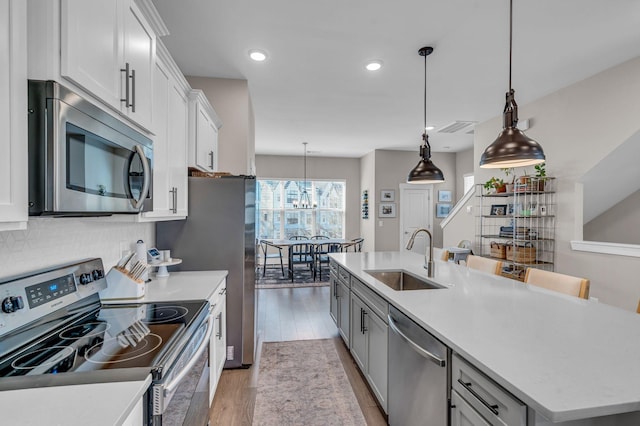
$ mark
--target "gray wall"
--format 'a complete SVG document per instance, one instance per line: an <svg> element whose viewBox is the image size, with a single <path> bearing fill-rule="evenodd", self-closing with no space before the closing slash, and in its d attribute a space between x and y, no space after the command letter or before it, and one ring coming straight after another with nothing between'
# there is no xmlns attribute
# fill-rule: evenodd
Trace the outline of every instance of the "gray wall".
<svg viewBox="0 0 640 426"><path fill-rule="evenodd" d="M316 157L307 155L307 177L310 181L314 179L331 180L346 180L346 186L345 203L346 201L345 237L351 239L360 236L360 159L350 158ZM302 179L304 175L304 161L302 156L288 156L256 155L256 176L261 179L273 178L288 179Z"/></svg>
<svg viewBox="0 0 640 426"><path fill-rule="evenodd" d="M640 189L589 222L584 225L583 236L584 240L593 241L611 242L627 244L633 244L640 245L640 226L638 226L638 220L640 213Z"/></svg>
<svg viewBox="0 0 640 426"><path fill-rule="evenodd" d="M247 80L198 77L186 77L192 88L202 90L224 124L219 131L218 150L219 165L220 171L235 174L253 174L253 167L255 152L254 119Z"/></svg>
<svg viewBox="0 0 640 426"><path fill-rule="evenodd" d="M603 302L630 310L635 310L640 294L637 275L640 268L640 258L573 251L570 244L571 240L582 240L582 206L581 191L576 190L581 177L610 152L637 132L640 127L640 58L636 58L551 94L529 104L519 106L520 118L531 118L531 128L525 133L543 145L547 160L547 175L557 177L558 212L556 222L556 271L591 279L591 295ZM496 117L475 127L474 158L476 181L482 183L497 172L490 169L480 169L477 165L483 151L495 138L502 125L502 116ZM460 220L474 220L462 214Z"/></svg>

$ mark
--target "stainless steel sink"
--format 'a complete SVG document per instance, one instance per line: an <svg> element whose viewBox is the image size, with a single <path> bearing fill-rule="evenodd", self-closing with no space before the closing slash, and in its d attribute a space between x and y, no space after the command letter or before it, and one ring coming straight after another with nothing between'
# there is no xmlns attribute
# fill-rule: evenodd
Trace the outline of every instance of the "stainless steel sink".
<svg viewBox="0 0 640 426"><path fill-rule="evenodd" d="M442 289L447 287L434 284L422 278L409 273L403 270L365 270L364 272L378 280L393 289L398 291L411 290L421 290Z"/></svg>

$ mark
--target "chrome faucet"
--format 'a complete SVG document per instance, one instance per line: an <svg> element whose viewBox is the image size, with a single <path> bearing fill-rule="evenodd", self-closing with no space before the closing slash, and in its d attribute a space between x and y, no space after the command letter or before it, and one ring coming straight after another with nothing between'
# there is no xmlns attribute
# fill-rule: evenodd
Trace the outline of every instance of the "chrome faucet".
<svg viewBox="0 0 640 426"><path fill-rule="evenodd" d="M419 228L414 231L409 240L406 247L407 250L411 250L413 246L416 235L420 232L424 232L428 234L429 238L429 244L428 251L425 251L425 261L424 268L427 269L427 274L429 278L433 277L435 267L433 259L433 238L431 232L427 229L423 228Z"/></svg>

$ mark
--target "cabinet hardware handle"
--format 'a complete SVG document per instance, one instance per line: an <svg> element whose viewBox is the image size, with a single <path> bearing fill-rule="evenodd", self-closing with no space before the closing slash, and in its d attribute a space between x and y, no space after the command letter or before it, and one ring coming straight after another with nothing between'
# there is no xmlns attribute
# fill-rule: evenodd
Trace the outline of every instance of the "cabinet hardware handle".
<svg viewBox="0 0 640 426"><path fill-rule="evenodd" d="M210 160L210 167L213 171L214 167L214 152L212 151L209 152Z"/></svg>
<svg viewBox="0 0 640 426"><path fill-rule="evenodd" d="M132 83L131 82L132 89L132 93L131 98L132 102L130 106L131 106L133 112L135 113L136 100L136 82L135 69L131 71L131 75Z"/></svg>
<svg viewBox="0 0 640 426"><path fill-rule="evenodd" d="M457 379L458 383L459 383L467 390L495 415L499 415L499 411L498 410L499 406L497 405L492 405L490 404L486 401L476 392L472 389L472 383L468 382L468 383L463 381L462 379Z"/></svg>
<svg viewBox="0 0 640 426"><path fill-rule="evenodd" d="M178 188L176 187L174 187L174 191L173 195L174 199L173 204L173 213L176 214L177 214L177 205L178 197L177 199Z"/></svg>
<svg viewBox="0 0 640 426"><path fill-rule="evenodd" d="M125 108L129 108L130 104L129 103L129 78L130 64L127 62L124 69L120 69L120 71L125 73L125 97L124 99L120 99L121 102L125 102Z"/></svg>
<svg viewBox="0 0 640 426"><path fill-rule="evenodd" d="M367 315L367 313L363 308L362 321L362 333L364 334L369 330L366 328L365 321L365 315Z"/></svg>
<svg viewBox="0 0 640 426"><path fill-rule="evenodd" d="M222 337L222 320L221 318L222 312L220 312L217 317L218 321L218 331L216 334L216 335L219 341Z"/></svg>
<svg viewBox="0 0 640 426"><path fill-rule="evenodd" d="M360 332L363 333L363 310L364 309L360 308Z"/></svg>

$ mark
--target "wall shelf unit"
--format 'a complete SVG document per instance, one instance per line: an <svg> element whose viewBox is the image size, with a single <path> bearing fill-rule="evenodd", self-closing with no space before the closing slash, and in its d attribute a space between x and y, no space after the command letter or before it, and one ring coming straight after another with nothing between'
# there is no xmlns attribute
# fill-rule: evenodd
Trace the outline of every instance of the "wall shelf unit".
<svg viewBox="0 0 640 426"><path fill-rule="evenodd" d="M512 192L503 192L499 193L486 190L483 185L477 185L476 232L475 254L503 261L502 275L510 278L523 280L526 268L531 267L553 271L555 260L555 225L557 205L555 186L555 178L522 177L517 178Z"/></svg>

